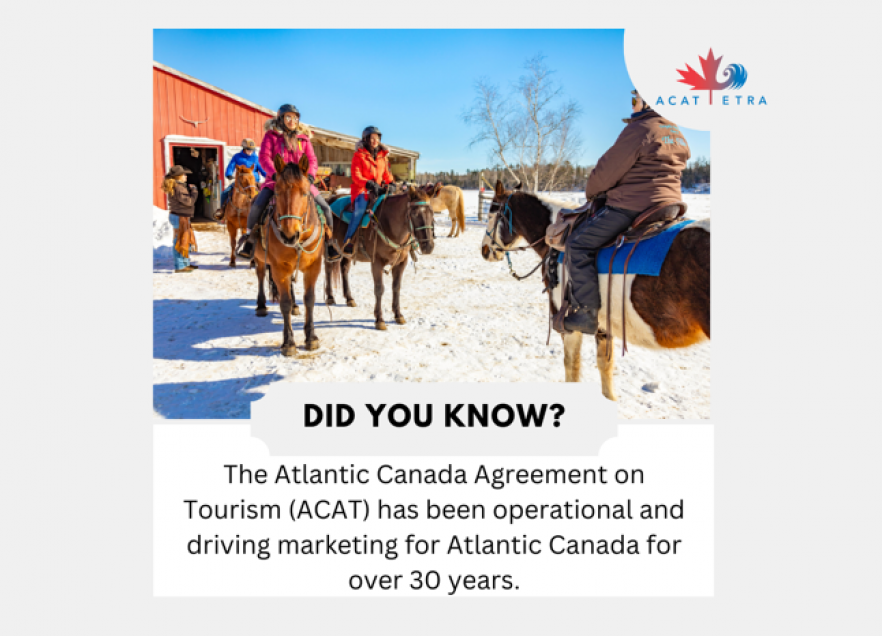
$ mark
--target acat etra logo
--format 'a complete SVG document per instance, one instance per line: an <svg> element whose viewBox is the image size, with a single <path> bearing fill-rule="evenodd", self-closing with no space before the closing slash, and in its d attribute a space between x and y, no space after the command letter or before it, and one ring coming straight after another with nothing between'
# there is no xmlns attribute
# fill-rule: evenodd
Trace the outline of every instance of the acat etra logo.
<svg viewBox="0 0 882 636"><path fill-rule="evenodd" d="M686 70L676 70L681 76L678 82L691 86L692 91L708 91L708 104L713 106L713 91L741 89L746 84L748 73L742 64L730 64L723 71L724 81L719 81L717 77L723 56L715 58L711 48L706 58L699 57L702 74L686 64ZM766 97L762 96L736 94L736 95L722 95L722 105L767 105ZM659 95L655 105L700 105L702 96L698 95L687 96L679 97L671 94L666 100ZM734 102L729 99L734 98Z"/></svg>

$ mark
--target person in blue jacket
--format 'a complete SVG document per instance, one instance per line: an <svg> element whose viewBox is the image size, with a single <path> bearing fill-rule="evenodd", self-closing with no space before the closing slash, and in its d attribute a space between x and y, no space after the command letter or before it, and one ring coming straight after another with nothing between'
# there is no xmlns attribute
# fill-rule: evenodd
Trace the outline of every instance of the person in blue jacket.
<svg viewBox="0 0 882 636"><path fill-rule="evenodd" d="M255 182L260 183L260 175L266 180L267 174L261 166L256 151L256 144L252 139L247 138L242 141L242 150L234 155L231 159L227 167L225 175L229 185L223 192L221 198L221 210L231 194L234 183L234 178L236 166L244 166L254 168Z"/></svg>

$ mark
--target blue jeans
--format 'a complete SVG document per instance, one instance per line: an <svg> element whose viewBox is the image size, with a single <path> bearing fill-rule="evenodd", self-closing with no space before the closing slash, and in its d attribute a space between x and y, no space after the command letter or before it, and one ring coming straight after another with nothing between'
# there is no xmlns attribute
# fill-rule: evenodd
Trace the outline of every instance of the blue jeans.
<svg viewBox="0 0 882 636"><path fill-rule="evenodd" d="M232 190L234 184L232 182L226 189L222 191L221 198L221 202L220 206L221 208L225 205L231 194Z"/></svg>
<svg viewBox="0 0 882 636"><path fill-rule="evenodd" d="M174 261L176 270L186 268L190 263L190 258L185 258L174 248L174 244L176 243L174 236L173 241ZM169 221L171 226L176 229L180 226L180 216L173 214L169 214Z"/></svg>
<svg viewBox="0 0 882 636"><path fill-rule="evenodd" d="M349 223L345 237L344 242L350 240L361 224L364 214L367 208L367 200L366 196L363 192L355 200L353 204L353 210L352 217Z"/></svg>

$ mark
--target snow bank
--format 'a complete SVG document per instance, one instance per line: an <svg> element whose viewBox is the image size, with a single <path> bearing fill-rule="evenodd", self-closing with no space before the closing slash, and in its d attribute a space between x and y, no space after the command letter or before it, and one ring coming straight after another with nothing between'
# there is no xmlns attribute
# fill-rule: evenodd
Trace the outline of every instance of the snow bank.
<svg viewBox="0 0 882 636"><path fill-rule="evenodd" d="M153 206L153 251L154 261L173 258L174 230L169 222L169 211Z"/></svg>

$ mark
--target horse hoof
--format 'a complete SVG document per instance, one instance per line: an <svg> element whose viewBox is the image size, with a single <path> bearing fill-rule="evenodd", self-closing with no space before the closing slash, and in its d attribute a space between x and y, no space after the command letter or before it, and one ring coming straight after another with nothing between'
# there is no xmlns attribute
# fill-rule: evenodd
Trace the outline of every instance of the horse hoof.
<svg viewBox="0 0 882 636"><path fill-rule="evenodd" d="M406 319L402 316L397 316L395 320L397 324L402 324L400 325L406 324Z"/></svg>
<svg viewBox="0 0 882 636"><path fill-rule="evenodd" d="M379 330L385 330L387 329L386 324L384 321L377 321L375 324L376 329Z"/></svg>
<svg viewBox="0 0 882 636"><path fill-rule="evenodd" d="M350 299L351 300L347 300L347 306L350 307L356 307L357 305L355 301Z"/></svg>
<svg viewBox="0 0 882 636"><path fill-rule="evenodd" d="M229 265L230 268L235 268L236 266L235 262L230 262Z"/></svg>
<svg viewBox="0 0 882 636"><path fill-rule="evenodd" d="M316 337L316 339L309 341L308 340L305 344L305 349L310 351L315 350L319 348L320 344L319 340Z"/></svg>
<svg viewBox="0 0 882 636"><path fill-rule="evenodd" d="M296 348L295 344L290 346L284 346L280 349L283 356L290 357L296 355Z"/></svg>
<svg viewBox="0 0 882 636"><path fill-rule="evenodd" d="M301 312L300 311L298 306L296 305L294 305L292 309L292 315L300 315Z"/></svg>
<svg viewBox="0 0 882 636"><path fill-rule="evenodd" d="M328 298L325 300L325 304L328 306L334 306L335 304L335 299L333 298Z"/></svg>
<svg viewBox="0 0 882 636"><path fill-rule="evenodd" d="M612 401L618 401L618 398L616 393L612 391L606 392L608 391L603 391L603 396Z"/></svg>
<svg viewBox="0 0 882 636"><path fill-rule="evenodd" d="M266 317L268 314L268 308L264 307L260 308L260 307L256 309L256 316L259 317Z"/></svg>

